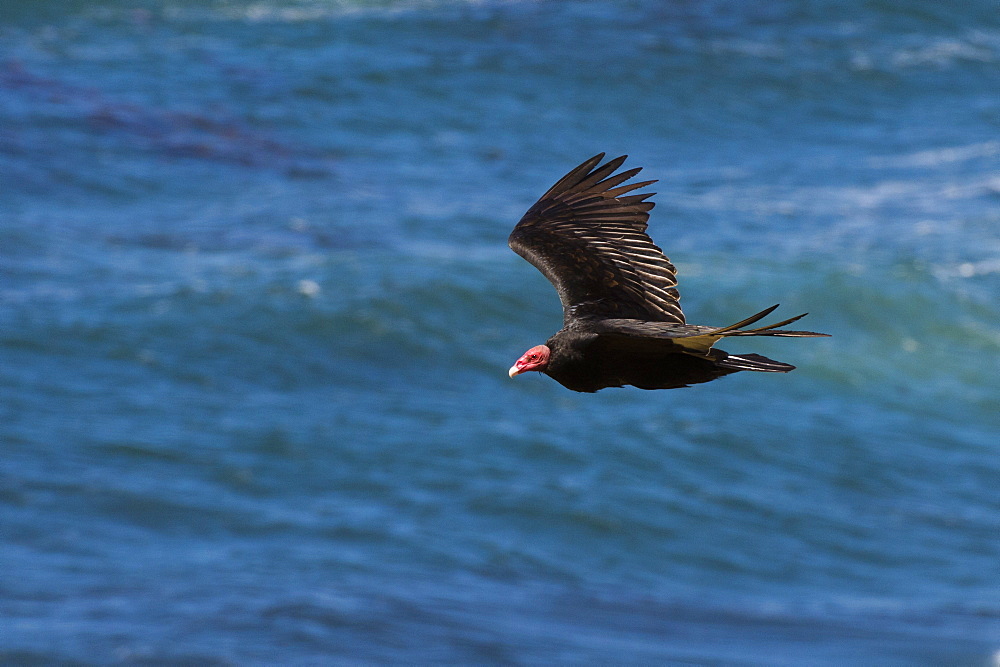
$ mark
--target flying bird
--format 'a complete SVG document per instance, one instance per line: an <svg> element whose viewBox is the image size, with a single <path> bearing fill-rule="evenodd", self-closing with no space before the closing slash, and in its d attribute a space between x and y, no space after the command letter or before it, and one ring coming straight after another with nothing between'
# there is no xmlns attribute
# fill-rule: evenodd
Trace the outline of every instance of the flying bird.
<svg viewBox="0 0 1000 667"><path fill-rule="evenodd" d="M756 354L730 354L713 346L724 338L744 336L819 337L828 334L779 329L805 316L799 315L772 325L746 329L777 309L777 304L730 326L716 327L687 324L679 303L675 267L646 233L652 193L627 194L657 181L626 183L641 171L639 167L615 173L628 156L619 157L602 164L604 152L587 160L560 179L524 215L508 238L510 247L539 270L553 284L562 302L564 326L543 344L528 349L509 370L510 378L532 370L544 373L572 391L587 392L629 385L648 390L677 388L710 381L738 371L789 372L796 367Z"/></svg>

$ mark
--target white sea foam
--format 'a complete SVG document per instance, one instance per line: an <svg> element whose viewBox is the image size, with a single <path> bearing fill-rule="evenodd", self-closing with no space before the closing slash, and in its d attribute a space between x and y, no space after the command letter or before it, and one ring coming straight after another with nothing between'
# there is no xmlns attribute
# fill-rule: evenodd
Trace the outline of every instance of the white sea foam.
<svg viewBox="0 0 1000 667"><path fill-rule="evenodd" d="M874 167L913 167L917 168L932 167L984 158L994 158L1000 155L1000 141L987 141L970 144L918 151L909 154L888 156L872 156L867 162Z"/></svg>

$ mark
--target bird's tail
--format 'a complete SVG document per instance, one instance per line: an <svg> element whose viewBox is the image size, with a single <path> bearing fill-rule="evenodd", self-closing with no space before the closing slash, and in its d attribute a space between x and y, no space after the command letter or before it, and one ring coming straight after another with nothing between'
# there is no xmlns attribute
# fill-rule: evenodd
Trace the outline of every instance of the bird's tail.
<svg viewBox="0 0 1000 667"><path fill-rule="evenodd" d="M745 354L737 355L729 354L723 359L717 359L716 364L721 367L737 371L778 372L788 372L795 369L793 365L773 360L758 354Z"/></svg>

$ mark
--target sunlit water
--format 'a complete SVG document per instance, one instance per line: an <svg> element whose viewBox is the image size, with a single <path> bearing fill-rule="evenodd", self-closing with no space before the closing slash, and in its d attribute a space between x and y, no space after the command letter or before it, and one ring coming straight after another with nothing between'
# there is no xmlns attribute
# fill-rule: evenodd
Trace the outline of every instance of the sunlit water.
<svg viewBox="0 0 1000 667"><path fill-rule="evenodd" d="M199 2L10 2L0 8L0 657L3 663L462 663L989 664L1000 645L1000 484L1000 17L993 2L707 2ZM831 339L740 340L726 349L765 354L800 367L789 375L740 374L687 390L572 394L544 376L506 378L511 362L560 326L559 302L546 279L506 248L507 233L532 200L571 167L597 152L624 153L658 183L650 233L678 266L689 321L723 326L780 301L785 317L810 310L804 327L833 334Z"/></svg>

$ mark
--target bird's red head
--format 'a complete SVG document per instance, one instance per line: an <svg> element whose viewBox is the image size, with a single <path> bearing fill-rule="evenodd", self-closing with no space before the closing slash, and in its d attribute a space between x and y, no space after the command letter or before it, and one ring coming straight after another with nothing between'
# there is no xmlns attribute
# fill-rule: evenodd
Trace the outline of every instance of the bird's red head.
<svg viewBox="0 0 1000 667"><path fill-rule="evenodd" d="M539 345L531 348L523 354L509 370L509 376L512 378L522 373L530 371L543 371L548 366L550 355L550 349L544 345Z"/></svg>

